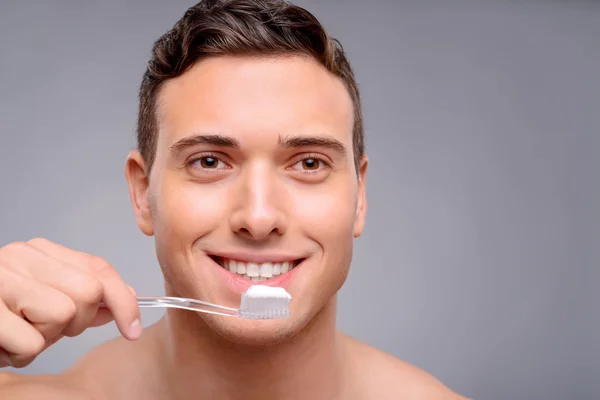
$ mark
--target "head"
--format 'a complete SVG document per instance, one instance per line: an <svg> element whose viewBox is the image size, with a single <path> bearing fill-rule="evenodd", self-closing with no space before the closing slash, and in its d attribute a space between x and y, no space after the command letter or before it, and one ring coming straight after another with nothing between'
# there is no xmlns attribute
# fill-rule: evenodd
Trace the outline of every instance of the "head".
<svg viewBox="0 0 600 400"><path fill-rule="evenodd" d="M138 149L129 153L126 172L138 225L146 235L154 236L159 263L164 274L167 293L238 307L241 293L257 282L250 276L260 272L261 284L282 286L292 295L291 318L283 320L251 321L198 314L198 321L235 342L272 343L297 334L331 301L346 279L352 258L353 241L363 230L366 209L365 180L367 161L365 154L359 94L351 67L339 43L331 38L313 15L303 9L279 0L204 1L189 9L174 27L156 42L139 91Z"/></svg>

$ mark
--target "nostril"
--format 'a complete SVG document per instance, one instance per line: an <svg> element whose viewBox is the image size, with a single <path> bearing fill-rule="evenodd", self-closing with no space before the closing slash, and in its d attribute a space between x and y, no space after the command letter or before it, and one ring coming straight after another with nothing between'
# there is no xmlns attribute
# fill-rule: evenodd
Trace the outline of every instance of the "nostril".
<svg viewBox="0 0 600 400"><path fill-rule="evenodd" d="M243 238L248 239L253 239L255 236L252 231L246 228L242 228L237 231L237 234Z"/></svg>
<svg viewBox="0 0 600 400"><path fill-rule="evenodd" d="M262 229L262 227L257 227L256 229L243 227L238 229L236 233L241 236L250 239L259 241L260 240L264 240L272 236L279 236L283 234L281 230L277 227L270 229Z"/></svg>

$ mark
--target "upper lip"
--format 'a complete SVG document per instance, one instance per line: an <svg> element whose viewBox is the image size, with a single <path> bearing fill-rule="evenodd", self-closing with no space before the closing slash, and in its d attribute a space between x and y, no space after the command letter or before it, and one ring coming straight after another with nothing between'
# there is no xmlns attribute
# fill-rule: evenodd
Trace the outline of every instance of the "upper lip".
<svg viewBox="0 0 600 400"><path fill-rule="evenodd" d="M275 263L289 262L299 260L306 257L280 252L210 252L206 252L209 256L232 260L245 262L264 263L268 262Z"/></svg>

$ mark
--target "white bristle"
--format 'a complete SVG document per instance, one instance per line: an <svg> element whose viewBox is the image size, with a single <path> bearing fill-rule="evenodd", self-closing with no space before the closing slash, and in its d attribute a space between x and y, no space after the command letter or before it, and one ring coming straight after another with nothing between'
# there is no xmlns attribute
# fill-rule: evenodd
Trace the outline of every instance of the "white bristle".
<svg viewBox="0 0 600 400"><path fill-rule="evenodd" d="M253 285L241 296L240 317L255 319L269 319L288 318L290 314L289 307L291 299L291 295L284 289L279 287L273 287L262 285Z"/></svg>

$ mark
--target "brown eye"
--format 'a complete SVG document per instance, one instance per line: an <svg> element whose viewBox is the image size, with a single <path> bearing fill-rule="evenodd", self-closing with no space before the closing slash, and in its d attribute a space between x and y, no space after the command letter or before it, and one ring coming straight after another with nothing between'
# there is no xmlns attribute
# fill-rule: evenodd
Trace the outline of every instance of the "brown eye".
<svg viewBox="0 0 600 400"><path fill-rule="evenodd" d="M218 159L217 159L213 157L203 157L199 160L202 168L210 169L215 168L218 166Z"/></svg>
<svg viewBox="0 0 600 400"><path fill-rule="evenodd" d="M320 160L312 158L309 158L302 161L302 168L305 170L316 170L319 168L320 164Z"/></svg>
<svg viewBox="0 0 600 400"><path fill-rule="evenodd" d="M211 169L227 169L228 165L218 157L210 155L205 155L195 159L191 163L195 168L200 169L206 170Z"/></svg>
<svg viewBox="0 0 600 400"><path fill-rule="evenodd" d="M307 156L307 157L296 162L290 169L300 172L308 174L313 174L318 173L325 170L331 166L327 162L322 159L318 157L313 157Z"/></svg>

